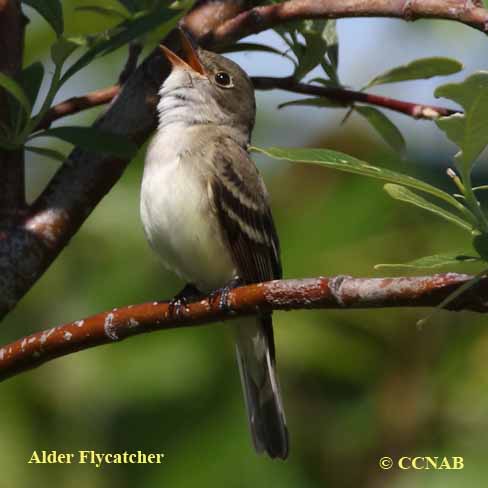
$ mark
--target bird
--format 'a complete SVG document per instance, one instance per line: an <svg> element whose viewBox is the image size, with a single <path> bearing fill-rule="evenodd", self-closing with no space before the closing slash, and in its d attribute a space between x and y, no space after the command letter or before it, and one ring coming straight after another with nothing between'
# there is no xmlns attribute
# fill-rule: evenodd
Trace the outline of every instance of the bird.
<svg viewBox="0 0 488 488"><path fill-rule="evenodd" d="M172 70L160 87L157 107L158 127L146 153L141 189L140 212L146 238L165 266L179 276L187 285L177 298L184 299L206 294L240 284L250 284L282 278L279 240L270 208L268 192L248 149L255 120L256 106L253 86L249 77L239 65L223 56L199 47L189 35L181 32L182 54L178 55L162 44L160 47ZM256 451L274 458L286 459L289 451L289 438L277 374L271 312L258 311L256 315L235 319L232 323L236 346L236 353L252 440Z"/></svg>

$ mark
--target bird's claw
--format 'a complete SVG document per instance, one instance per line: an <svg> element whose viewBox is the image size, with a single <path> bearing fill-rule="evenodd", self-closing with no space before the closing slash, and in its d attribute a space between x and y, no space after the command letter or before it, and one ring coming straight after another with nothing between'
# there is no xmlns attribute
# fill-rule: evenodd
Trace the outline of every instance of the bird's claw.
<svg viewBox="0 0 488 488"><path fill-rule="evenodd" d="M230 281L223 287L212 291L209 295L209 299L211 303L216 301L220 312L229 312L231 308L230 296L230 292L235 288L240 286L244 283L242 281L238 276Z"/></svg>

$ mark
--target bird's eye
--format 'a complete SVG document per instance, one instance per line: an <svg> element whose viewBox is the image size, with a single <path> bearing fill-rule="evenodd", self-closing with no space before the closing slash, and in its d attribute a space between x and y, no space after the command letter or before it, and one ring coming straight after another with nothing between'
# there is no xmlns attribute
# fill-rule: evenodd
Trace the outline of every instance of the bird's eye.
<svg viewBox="0 0 488 488"><path fill-rule="evenodd" d="M215 76L215 81L219 86L223 87L228 88L232 86L232 81L231 77L228 73L224 72L217 72Z"/></svg>

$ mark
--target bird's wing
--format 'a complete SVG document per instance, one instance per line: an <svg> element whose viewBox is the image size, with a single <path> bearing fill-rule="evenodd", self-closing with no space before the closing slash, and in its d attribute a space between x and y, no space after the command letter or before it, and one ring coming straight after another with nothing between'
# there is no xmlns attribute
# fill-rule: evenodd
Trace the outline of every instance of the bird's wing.
<svg viewBox="0 0 488 488"><path fill-rule="evenodd" d="M282 273L279 242L268 202L266 189L255 165L245 149L235 144L222 145L214 155L214 160L216 164L216 177L213 178L211 191L216 212L224 235L227 239L231 248L233 257L239 273L239 277L247 283L258 282L282 278Z"/></svg>

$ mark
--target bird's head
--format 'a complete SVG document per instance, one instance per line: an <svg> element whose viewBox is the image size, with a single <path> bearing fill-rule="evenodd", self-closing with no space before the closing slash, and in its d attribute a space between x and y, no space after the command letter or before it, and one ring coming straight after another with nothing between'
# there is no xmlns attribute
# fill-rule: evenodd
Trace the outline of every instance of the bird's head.
<svg viewBox="0 0 488 488"><path fill-rule="evenodd" d="M178 56L164 45L160 46L165 56L172 66L172 72L164 82L160 91L161 99L159 106L160 121L166 117L166 122L179 111L187 116L191 114L205 123L212 123L229 126L250 133L254 124L255 116L255 104L254 89L251 81L245 72L234 62L218 54L198 48L186 35L182 32L182 57Z"/></svg>

